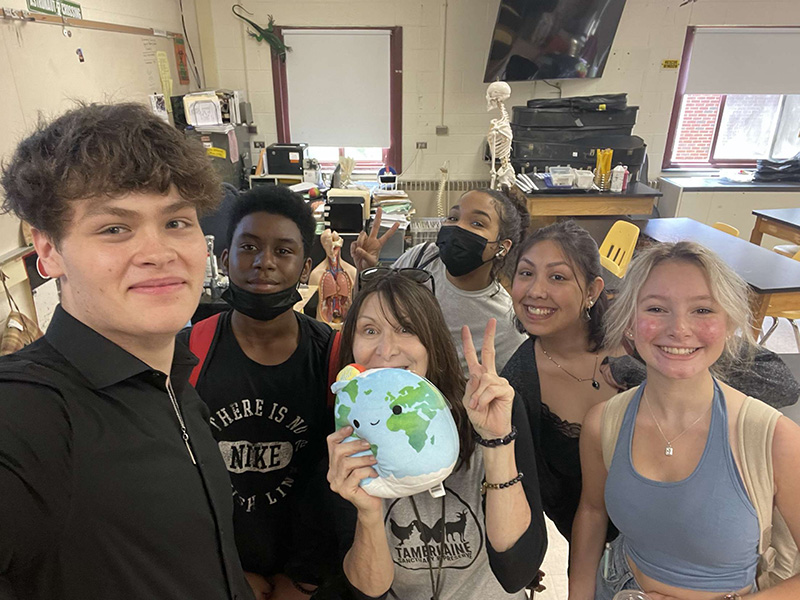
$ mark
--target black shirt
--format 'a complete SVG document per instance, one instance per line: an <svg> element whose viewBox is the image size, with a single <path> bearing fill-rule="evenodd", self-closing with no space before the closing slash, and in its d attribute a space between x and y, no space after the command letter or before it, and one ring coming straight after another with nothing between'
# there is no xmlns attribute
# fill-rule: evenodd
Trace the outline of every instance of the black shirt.
<svg viewBox="0 0 800 600"><path fill-rule="evenodd" d="M68 314L59 305L45 337L14 354L0 359L0 577L9 581L19 599L124 600L149 598L170 599L249 599L253 596L242 574L232 535L230 484L208 425L208 412L187 381L196 359L183 347L177 345L170 377L188 432L195 465L184 442L176 413L166 390L166 377Z"/></svg>
<svg viewBox="0 0 800 600"><path fill-rule="evenodd" d="M263 365L248 358L237 341L231 326L231 310L220 316L214 339L195 388L210 410L212 431L231 477L233 488L235 537L244 570L267 576L284 572L301 582L319 583L335 553L316 554L312 551L326 546L321 543L325 533L333 534L330 522L325 522L320 510L320 499L327 484L319 464L323 460L327 468L325 436L333 430L332 412L327 406L328 354L333 333L327 325L296 312L299 329L298 346L289 358L280 365Z"/></svg>
<svg viewBox="0 0 800 600"><path fill-rule="evenodd" d="M582 487L582 477L579 448L581 425L564 420L550 410L549 406L541 400L541 388L534 350L535 336L523 343L509 360L501 374L507 379L523 402L526 409L536 454L536 461L539 478L542 502L545 514L550 518L567 541L571 541L572 525L578 508ZM619 533L609 520L607 532L607 541L614 539Z"/></svg>

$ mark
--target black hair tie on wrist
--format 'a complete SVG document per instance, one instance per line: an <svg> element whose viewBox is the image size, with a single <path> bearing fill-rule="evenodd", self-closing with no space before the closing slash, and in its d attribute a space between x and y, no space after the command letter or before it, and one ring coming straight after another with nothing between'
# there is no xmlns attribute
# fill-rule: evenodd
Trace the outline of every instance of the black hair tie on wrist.
<svg viewBox="0 0 800 600"><path fill-rule="evenodd" d="M512 425L511 433L502 438L486 439L482 438L476 431L474 436L477 444L488 448L492 448L511 443L517 436L518 431L516 427Z"/></svg>

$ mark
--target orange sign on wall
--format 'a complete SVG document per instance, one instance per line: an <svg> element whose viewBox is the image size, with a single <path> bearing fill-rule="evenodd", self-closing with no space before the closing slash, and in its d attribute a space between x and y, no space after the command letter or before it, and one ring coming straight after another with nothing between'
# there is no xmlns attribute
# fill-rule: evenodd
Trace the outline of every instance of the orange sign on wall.
<svg viewBox="0 0 800 600"><path fill-rule="evenodd" d="M185 47L185 42L183 37L176 37L174 40L174 49L179 79L180 84L189 84L190 82L189 76L188 59Z"/></svg>

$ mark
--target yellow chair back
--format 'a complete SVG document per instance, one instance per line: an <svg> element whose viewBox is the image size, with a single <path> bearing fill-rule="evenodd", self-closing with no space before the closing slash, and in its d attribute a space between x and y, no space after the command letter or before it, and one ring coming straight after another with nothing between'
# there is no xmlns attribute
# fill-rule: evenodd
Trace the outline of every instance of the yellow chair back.
<svg viewBox="0 0 800 600"><path fill-rule="evenodd" d="M784 245L777 245L773 247L773 251L779 254L786 256L790 258L794 257L800 250L800 245L790 244Z"/></svg>
<svg viewBox="0 0 800 600"><path fill-rule="evenodd" d="M640 230L637 226L626 221L617 221L611 228L599 248L601 265L618 278L624 278L639 236Z"/></svg>
<svg viewBox="0 0 800 600"><path fill-rule="evenodd" d="M739 236L739 229L726 223L722 222L716 222L713 226L714 228L734 236L737 237Z"/></svg>

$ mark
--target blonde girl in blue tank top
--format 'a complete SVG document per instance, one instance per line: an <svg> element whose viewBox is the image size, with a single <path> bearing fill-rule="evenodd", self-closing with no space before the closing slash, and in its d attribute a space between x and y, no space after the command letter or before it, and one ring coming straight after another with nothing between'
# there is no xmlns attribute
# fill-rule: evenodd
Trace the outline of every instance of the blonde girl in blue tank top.
<svg viewBox="0 0 800 600"><path fill-rule="evenodd" d="M606 339L613 347L625 339L633 344L647 366L647 378L629 404L608 473L604 464L601 445L601 420L605 403L593 407L585 418L580 444L584 488L573 528L569 600L609 600L621 589L642 589L655 600L718 600L748 596L761 600L800 599L800 577L796 576L768 590L756 592L754 585L758 538L758 519L742 483L736 424L745 395L714 379L710 368L724 353L733 356L752 343L747 286L721 259L703 247L690 242L652 246L635 258L606 319ZM797 542L800 535L800 427L782 416L776 425L772 448L776 503ZM620 536L603 552L608 514L620 530Z"/></svg>

